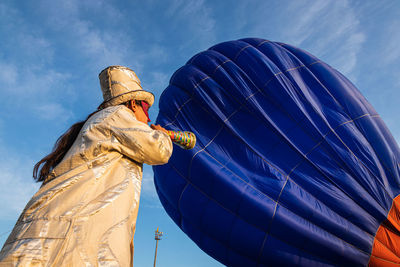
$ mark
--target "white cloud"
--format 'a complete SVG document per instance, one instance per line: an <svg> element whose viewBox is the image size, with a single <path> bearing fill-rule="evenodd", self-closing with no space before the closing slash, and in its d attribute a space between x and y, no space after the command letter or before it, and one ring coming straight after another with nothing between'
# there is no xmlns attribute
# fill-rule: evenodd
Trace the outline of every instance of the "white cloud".
<svg viewBox="0 0 400 267"><path fill-rule="evenodd" d="M191 0L187 1L181 0L171 0L169 8L165 11L171 20L171 23L175 24L177 29L184 27L186 31L190 32L190 36L193 40L188 40L179 48L182 49L195 45L204 49L204 45L209 45L215 42L216 38L216 34L215 29L216 25L216 21L212 13L212 9L208 6L204 0Z"/></svg>
<svg viewBox="0 0 400 267"><path fill-rule="evenodd" d="M112 1L61 1L39 0L35 6L35 15L40 16L42 20L41 27L30 27L30 20L23 15L22 11L5 4L0 4L1 22L10 36L3 44L9 48L9 52L5 51L6 55L2 57L0 52L0 67L4 70L0 74L0 91L3 95L2 103L10 103L16 99L20 102L28 100L24 103L24 107L36 113L48 107L57 108L57 114L65 110L65 105L75 97L79 88L73 87L74 79L83 75L74 73L75 69L60 71L61 67L52 63L67 60L65 54L76 54L84 65L79 66L89 73L96 73L105 67L111 65L124 65L133 68L141 77L144 72L150 78L149 83L151 87L157 86L162 89L166 86L160 84L160 80L166 80L161 71L150 69L144 70L145 62L166 63L169 57L164 48L156 42L152 43L142 50L135 49L134 41L127 32L126 19L119 9L113 6ZM103 23L97 24L94 18L87 15L91 12L101 15ZM44 115L42 119L51 119L57 116ZM193 12L189 8L186 12ZM62 47L67 50L61 52ZM78 64L75 59L74 65Z"/></svg>
<svg viewBox="0 0 400 267"><path fill-rule="evenodd" d="M154 183L153 176L152 172L145 172L144 174L143 172L142 185L142 194L147 198L153 198L157 197L157 193L156 192Z"/></svg>
<svg viewBox="0 0 400 267"><path fill-rule="evenodd" d="M344 0L338 1L316 1L309 5L304 5L303 9L294 11L294 14L298 14L296 19L295 17L292 22L298 26L295 28L296 33L289 31L289 35L299 36L293 38L294 44L303 48L318 56L340 71L354 80L356 77L352 72L356 66L359 53L365 40L365 35L359 25L360 23L348 1ZM296 20L300 15L308 19ZM303 39L301 36L307 36Z"/></svg>
<svg viewBox="0 0 400 267"><path fill-rule="evenodd" d="M151 91L153 91L162 92L168 84L169 78L169 77L166 73L155 71L151 71L147 76L147 81L142 84L144 88L146 88Z"/></svg>
<svg viewBox="0 0 400 267"><path fill-rule="evenodd" d="M8 61L17 60L22 64L27 64L31 66L33 61L35 66L42 66L51 62L54 54L54 50L50 42L45 38L43 36L41 29L36 29L26 22L22 13L12 6L5 3L0 3L0 26L1 24L0 32L2 35L2 57L0 53L0 58L6 59Z"/></svg>
<svg viewBox="0 0 400 267"><path fill-rule="evenodd" d="M399 47L400 41L400 36L399 31L400 25L400 21L396 20L398 21L393 21L389 24L387 24L385 28L381 30L383 30L383 38L381 39L385 40L385 44L382 46L383 48L382 52L380 54L381 58L385 64L389 64L394 63L400 59L400 51Z"/></svg>
<svg viewBox="0 0 400 267"><path fill-rule="evenodd" d="M122 14L108 1L79 1L75 0L58 2L60 1L41 0L38 5L46 10L44 17L47 26L55 32L61 32L64 34L70 50L80 55L87 60L88 66L92 66L93 70L98 70L110 65L133 65L137 69L141 67L140 62L134 58L128 58L129 51L133 49L133 41L124 31L126 30ZM85 15L88 11L101 14L102 21L106 24L96 24L90 16Z"/></svg>
<svg viewBox="0 0 400 267"><path fill-rule="evenodd" d="M6 205L2 205L2 209L0 209L0 217L4 220L15 219L22 211L28 201L38 189L40 185L34 182L32 175L32 170L34 163L32 160L23 155L19 155L8 149L0 139L1 150L0 148L0 203L7 203Z"/></svg>
<svg viewBox="0 0 400 267"><path fill-rule="evenodd" d="M360 26L360 22L348 0L318 0L314 1L284 1L278 5L271 5L268 3L261 5L251 19L252 24L247 26L250 36L267 36L273 40L287 43L308 51L320 58L354 80L356 76L354 72L360 51L366 39L365 34ZM243 12L248 12L246 6L242 6Z"/></svg>
<svg viewBox="0 0 400 267"><path fill-rule="evenodd" d="M17 71L17 67L13 64L4 62L0 62L0 70L1 68L0 75L0 82L3 86L0 87L0 90L16 84L18 75Z"/></svg>
<svg viewBox="0 0 400 267"><path fill-rule="evenodd" d="M6 65L8 69L5 74L0 76L0 82L4 84L0 89L0 90L13 96L22 99L20 100L31 99L35 96L41 97L57 93L56 91L65 81L71 76L68 74L61 73L51 69L44 69L40 68L32 69L27 66L17 66L13 64L8 64L0 61L0 67Z"/></svg>
<svg viewBox="0 0 400 267"><path fill-rule="evenodd" d="M163 47L157 44L153 44L153 45L146 49L146 50L145 54L141 55L141 57L144 57L140 59L146 59L150 61L154 61L158 64L166 62L170 57L167 53Z"/></svg>
<svg viewBox="0 0 400 267"><path fill-rule="evenodd" d="M161 204L158 198L154 183L154 177L153 179L154 174L152 170L151 166L145 165L144 168L142 180L141 201L140 205L144 206L148 208L162 208Z"/></svg>
<svg viewBox="0 0 400 267"><path fill-rule="evenodd" d="M315 29L315 22L320 20L324 17L326 10L329 5L329 1L316 1L312 3L305 5L304 2L299 1L295 1L290 5L288 5L286 11L288 15L289 21L291 21L291 27L288 27L286 31L283 32L283 34L290 43L294 45L300 45L313 34L313 32ZM296 14L301 14L300 16Z"/></svg>
<svg viewBox="0 0 400 267"><path fill-rule="evenodd" d="M73 115L72 111L65 109L61 104L57 103L47 103L39 106L35 106L35 114L40 118L46 120L57 120L58 122L65 123L71 118L73 117Z"/></svg>
<svg viewBox="0 0 400 267"><path fill-rule="evenodd" d="M64 107L60 100L73 94L70 90L67 84L70 75L57 72L56 70L38 68L36 69L31 69L27 66L17 66L13 63L0 62L0 68L3 70L0 73L0 92L2 95L0 102L4 110L12 110L12 112L17 112L22 109L28 116L32 114L41 119L48 120L56 120L59 122L65 122L72 117L74 113Z"/></svg>
<svg viewBox="0 0 400 267"><path fill-rule="evenodd" d="M0 92L2 96L0 103L4 109L10 109L15 110L23 106L24 111L32 112L39 111L41 107L52 107L55 114L59 114L64 109L59 103L57 111L55 105L50 102L57 101L59 96L64 96L70 94L67 84L67 80L71 76L67 73L62 73L49 67L53 63L54 49L50 40L43 35L40 30L35 30L28 21L24 20L23 14L18 10L9 5L2 3L0 6L0 23L7 26L2 29L1 33L8 36L4 39L2 44L4 53L0 58ZM48 114L42 113L42 118L50 119L55 117Z"/></svg>
<svg viewBox="0 0 400 267"><path fill-rule="evenodd" d="M104 66L127 63L126 60L126 55L132 42L128 38L118 34L118 32L113 32L101 31L93 27L90 22L78 19L79 18L70 18L68 27L69 27L73 36L78 40L75 44L82 55L89 58L92 62L92 64L99 66Z"/></svg>

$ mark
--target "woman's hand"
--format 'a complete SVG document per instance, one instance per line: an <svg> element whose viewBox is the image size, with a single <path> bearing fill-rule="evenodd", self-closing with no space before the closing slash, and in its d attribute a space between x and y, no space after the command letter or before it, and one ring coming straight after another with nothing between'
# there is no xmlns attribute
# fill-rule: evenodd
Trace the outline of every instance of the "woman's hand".
<svg viewBox="0 0 400 267"><path fill-rule="evenodd" d="M159 130L165 132L167 135L168 133L168 131L164 128L162 126L158 125L151 124L150 127L155 130Z"/></svg>

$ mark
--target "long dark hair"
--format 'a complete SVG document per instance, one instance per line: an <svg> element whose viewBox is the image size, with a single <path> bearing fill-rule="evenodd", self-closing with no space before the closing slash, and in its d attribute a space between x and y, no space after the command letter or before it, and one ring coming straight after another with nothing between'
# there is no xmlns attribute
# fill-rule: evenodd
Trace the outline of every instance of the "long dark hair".
<svg viewBox="0 0 400 267"><path fill-rule="evenodd" d="M99 110L97 110L89 115L85 120L78 122L74 124L62 135L58 138L55 144L51 153L46 156L36 163L33 169L33 177L37 182L41 182L45 180L48 175L53 169L56 165L60 163L63 158L73 144L85 122L94 114Z"/></svg>

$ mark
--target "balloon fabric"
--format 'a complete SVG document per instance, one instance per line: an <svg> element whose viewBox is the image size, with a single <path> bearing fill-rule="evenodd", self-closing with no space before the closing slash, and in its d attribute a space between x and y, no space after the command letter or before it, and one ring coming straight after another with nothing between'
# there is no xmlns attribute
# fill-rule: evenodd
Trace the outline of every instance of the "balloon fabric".
<svg viewBox="0 0 400 267"><path fill-rule="evenodd" d="M205 252L227 266L370 266L389 266L400 262L400 198L396 198L400 192L400 152L399 147L379 115L349 80L336 70L307 52L287 44L252 38L221 43L196 55L175 72L160 99L158 123L171 130L187 130L196 133L197 143L193 150L185 150L176 146L168 164L154 167L156 189L163 206L175 223Z"/></svg>

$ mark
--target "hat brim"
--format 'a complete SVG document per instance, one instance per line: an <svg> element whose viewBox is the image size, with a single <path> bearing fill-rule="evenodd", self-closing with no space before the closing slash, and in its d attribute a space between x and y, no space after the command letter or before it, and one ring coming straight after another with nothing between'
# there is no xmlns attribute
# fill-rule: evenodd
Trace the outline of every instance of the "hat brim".
<svg viewBox="0 0 400 267"><path fill-rule="evenodd" d="M118 96L116 96L109 100L102 103L99 107L99 109L102 109L107 107L121 104L126 102L130 100L138 100L147 102L150 106L152 106L154 102L155 97L152 93L144 90L136 90L134 91L128 92Z"/></svg>

